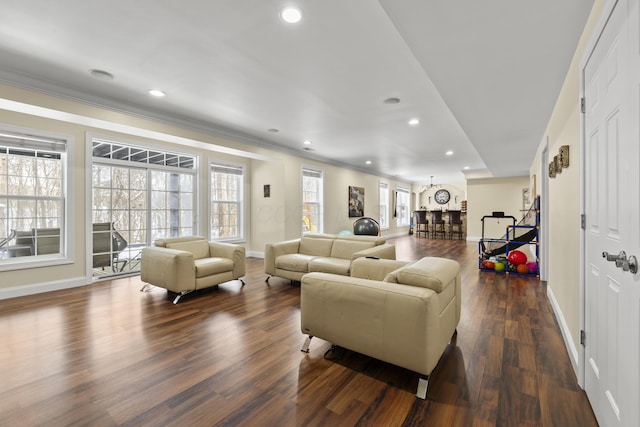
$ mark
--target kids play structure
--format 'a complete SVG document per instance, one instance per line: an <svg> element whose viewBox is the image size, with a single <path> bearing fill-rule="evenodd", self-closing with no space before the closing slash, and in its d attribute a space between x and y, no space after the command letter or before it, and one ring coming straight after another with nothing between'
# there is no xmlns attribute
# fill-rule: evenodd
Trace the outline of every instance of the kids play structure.
<svg viewBox="0 0 640 427"><path fill-rule="evenodd" d="M529 209L525 211L522 219L516 225L516 218L512 216L507 216L502 212L494 212L490 215L482 216L482 236L478 245L478 269L485 271L491 271L499 273L524 275L539 277L539 242L540 220L540 198L536 197ZM485 238L485 222L488 220L496 221L507 220L512 223L507 225L505 235L500 238Z"/></svg>

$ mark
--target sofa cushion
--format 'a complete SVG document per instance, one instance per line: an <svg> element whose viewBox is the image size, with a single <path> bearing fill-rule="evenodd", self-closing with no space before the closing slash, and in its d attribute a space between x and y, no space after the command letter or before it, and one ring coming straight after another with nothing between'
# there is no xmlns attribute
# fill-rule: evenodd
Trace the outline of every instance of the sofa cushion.
<svg viewBox="0 0 640 427"><path fill-rule="evenodd" d="M368 249L374 247L375 243L370 241L366 241L346 240L336 239L332 245L331 254L331 258L339 258L349 260L351 259L353 254L361 250Z"/></svg>
<svg viewBox="0 0 640 427"><path fill-rule="evenodd" d="M440 293L446 287L455 280L460 268L459 264L455 261L447 259L435 257L426 257L400 268L388 274L384 281L428 288Z"/></svg>
<svg viewBox="0 0 640 427"><path fill-rule="evenodd" d="M309 262L315 258L315 256L298 254L289 254L283 255L277 257L275 261L275 265L277 269L285 270L295 272L308 272L308 266Z"/></svg>
<svg viewBox="0 0 640 427"><path fill-rule="evenodd" d="M338 240L354 241L367 242L372 242L375 246L380 245L386 243L386 237L380 236L358 235L340 235L335 238Z"/></svg>
<svg viewBox="0 0 640 427"><path fill-rule="evenodd" d="M318 256L326 257L330 256L332 247L334 240L333 238L320 238L307 236L303 236L300 241L299 252L300 254Z"/></svg>
<svg viewBox="0 0 640 427"><path fill-rule="evenodd" d="M232 260L228 258L213 257L211 258L206 258L198 259L194 260L195 267L196 271L196 278L204 277L221 273L229 272L233 270L234 265Z"/></svg>
<svg viewBox="0 0 640 427"><path fill-rule="evenodd" d="M408 264L407 262L388 259L372 259L364 257L360 257L352 261L350 271L350 276L353 277L381 281L391 272L396 270Z"/></svg>
<svg viewBox="0 0 640 427"><path fill-rule="evenodd" d="M314 259L309 262L309 272L320 272L336 274L347 276L349 275L350 265L351 263L349 259L331 258L323 257L319 257Z"/></svg>
<svg viewBox="0 0 640 427"><path fill-rule="evenodd" d="M169 249L173 249L187 251L193 254L194 259L200 259L209 257L209 242L206 240L196 240L192 241L178 242L173 243L169 243L165 246Z"/></svg>

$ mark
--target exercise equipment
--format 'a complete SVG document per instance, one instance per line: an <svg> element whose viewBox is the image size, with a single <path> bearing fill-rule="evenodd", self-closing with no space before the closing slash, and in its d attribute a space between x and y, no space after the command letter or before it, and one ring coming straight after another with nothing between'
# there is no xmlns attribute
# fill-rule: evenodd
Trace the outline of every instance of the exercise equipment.
<svg viewBox="0 0 640 427"><path fill-rule="evenodd" d="M366 235L379 236L379 223L372 218L366 217L362 217L353 222L353 227L354 231L353 232L354 235Z"/></svg>
<svg viewBox="0 0 640 427"><path fill-rule="evenodd" d="M503 271L507 274L519 274L539 277L539 241L540 219L540 197L537 196L528 210L524 211L523 219L516 224L516 220L514 216L505 215L504 212L495 211L490 215L482 216L482 237L479 242L478 247L479 260L478 265L479 269L502 272L501 270L494 268L490 270L484 267L483 261L492 258L505 257L509 263ZM498 239L485 237L485 221L491 219L508 219L511 224L507 225L505 235ZM536 259L530 263L525 252L516 250L525 245L533 245L531 256ZM524 268L518 271L518 265L526 265L528 272L524 274ZM515 252L519 252L523 255L510 255Z"/></svg>

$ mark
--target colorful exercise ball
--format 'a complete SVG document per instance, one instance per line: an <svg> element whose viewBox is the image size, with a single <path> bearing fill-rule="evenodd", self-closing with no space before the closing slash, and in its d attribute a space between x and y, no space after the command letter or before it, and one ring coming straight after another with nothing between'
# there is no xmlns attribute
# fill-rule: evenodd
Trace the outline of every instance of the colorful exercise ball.
<svg viewBox="0 0 640 427"><path fill-rule="evenodd" d="M527 265L525 264L521 264L516 267L517 274L518 273L523 274L527 274L529 273L529 269Z"/></svg>
<svg viewBox="0 0 640 427"><path fill-rule="evenodd" d="M527 262L527 256L523 252L518 250L514 250L514 251L509 252L508 259L509 263L510 263L517 266L519 265L526 264Z"/></svg>
<svg viewBox="0 0 640 427"><path fill-rule="evenodd" d="M483 263L483 267L487 269L493 270L495 266L495 263L492 261L484 261Z"/></svg>
<svg viewBox="0 0 640 427"><path fill-rule="evenodd" d="M500 271L505 271L506 267L504 263L500 262L497 262L494 267L495 271L502 272Z"/></svg>
<svg viewBox="0 0 640 427"><path fill-rule="evenodd" d="M529 272L534 274L537 273L537 263L532 261L533 262L527 262L526 264L527 268L528 266Z"/></svg>

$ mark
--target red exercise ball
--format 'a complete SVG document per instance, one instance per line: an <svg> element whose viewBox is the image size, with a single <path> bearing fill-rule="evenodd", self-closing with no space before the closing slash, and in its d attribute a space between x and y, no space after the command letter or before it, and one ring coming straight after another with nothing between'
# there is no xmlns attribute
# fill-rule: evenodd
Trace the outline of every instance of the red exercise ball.
<svg viewBox="0 0 640 427"><path fill-rule="evenodd" d="M508 259L509 263L510 263L517 266L522 264L526 264L527 260L527 257L522 251L516 250L509 252Z"/></svg>

